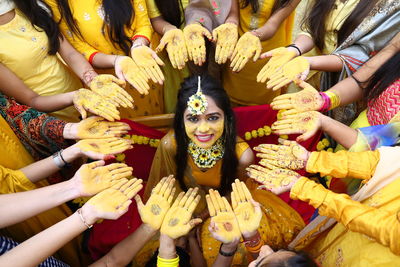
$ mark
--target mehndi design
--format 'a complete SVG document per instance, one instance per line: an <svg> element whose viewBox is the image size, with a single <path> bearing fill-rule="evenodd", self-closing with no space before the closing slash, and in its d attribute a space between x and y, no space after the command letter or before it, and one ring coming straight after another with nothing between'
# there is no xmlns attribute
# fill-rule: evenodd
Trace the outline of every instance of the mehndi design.
<svg viewBox="0 0 400 267"><path fill-rule="evenodd" d="M160 52L166 47L167 52L171 63L173 67L179 69L183 69L185 65L188 60L188 55L187 48L185 42L185 38L182 30L178 29L173 29L166 32L161 39L160 43L156 49L156 52Z"/></svg>
<svg viewBox="0 0 400 267"><path fill-rule="evenodd" d="M256 36L249 32L247 32L241 36L237 43L233 53L231 57L231 62L230 66L234 72L238 72L242 69L252 56L255 62L260 56L262 49L261 43L260 39Z"/></svg>
<svg viewBox="0 0 400 267"><path fill-rule="evenodd" d="M183 31L185 38L186 45L188 53L189 59L194 62L194 64L201 66L206 60L206 50L204 37L207 37L210 41L212 38L212 36L208 30L199 24L195 23L196 24L190 24L185 27Z"/></svg>
<svg viewBox="0 0 400 267"><path fill-rule="evenodd" d="M213 230L220 238L224 243L230 243L241 238L241 234L238 222L232 208L225 197L221 197L218 191L210 189L208 195L206 195L206 199L208 208L211 218L210 226Z"/></svg>
<svg viewBox="0 0 400 267"><path fill-rule="evenodd" d="M233 23L224 23L212 31L213 36L213 40L216 44L215 60L218 64L222 64L226 63L227 59L231 57L238 39L238 26Z"/></svg>
<svg viewBox="0 0 400 267"><path fill-rule="evenodd" d="M154 230L158 230L161 226L164 218L171 205L175 192L174 184L175 180L172 175L171 176L163 178L153 189L150 197L145 206L143 203L139 195L135 196L139 212L142 222L147 224L151 226Z"/></svg>
<svg viewBox="0 0 400 267"><path fill-rule="evenodd" d="M233 190L231 194L232 206L234 212L238 222L241 233L244 235L248 234L258 229L261 220L262 214L261 209L259 204L254 201L249 191L244 182L242 182L237 179L236 178L235 183L232 183L232 188Z"/></svg>
<svg viewBox="0 0 400 267"><path fill-rule="evenodd" d="M186 235L193 227L202 222L202 219L191 219L192 215L200 200L200 196L198 194L198 188L193 189L191 187L186 193L182 192L180 193L170 209L168 211L162 223L160 233L167 235L173 239Z"/></svg>

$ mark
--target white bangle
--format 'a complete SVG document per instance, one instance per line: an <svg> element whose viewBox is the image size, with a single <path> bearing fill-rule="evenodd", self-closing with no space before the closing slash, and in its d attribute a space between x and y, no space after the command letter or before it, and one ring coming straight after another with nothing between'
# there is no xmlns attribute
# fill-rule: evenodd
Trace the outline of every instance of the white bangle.
<svg viewBox="0 0 400 267"><path fill-rule="evenodd" d="M61 155L60 155L63 150L59 150L61 151L58 151L52 155L53 161L56 166L61 169L66 165L63 160L62 161Z"/></svg>
<svg viewBox="0 0 400 267"><path fill-rule="evenodd" d="M81 220L88 229L92 228L94 226L89 224L88 224L83 217L81 208L80 207L77 211L78 214Z"/></svg>

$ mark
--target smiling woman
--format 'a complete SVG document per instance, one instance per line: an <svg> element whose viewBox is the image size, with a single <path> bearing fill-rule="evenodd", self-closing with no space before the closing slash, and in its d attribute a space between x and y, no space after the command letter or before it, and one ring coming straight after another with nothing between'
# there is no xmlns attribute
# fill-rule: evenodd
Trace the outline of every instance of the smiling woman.
<svg viewBox="0 0 400 267"><path fill-rule="evenodd" d="M244 181L247 177L245 169L254 159L253 153L248 144L236 135L236 122L229 98L222 86L209 75L188 77L182 84L178 96L173 128L161 141L154 158L144 195L145 200L149 198L151 191L161 178L174 173L177 181L177 191L186 191L190 188L198 187L201 198L193 216L202 218L204 222L199 229L199 237L189 237L191 255L192 261L198 261L198 255L192 249L201 243L203 247L202 255L207 263L200 263L196 266L211 266L218 254L220 242L214 239L208 229L210 224L209 213L206 207L205 193L212 189L217 190L221 196L229 196L232 191L232 183L238 178ZM255 192L256 185L248 181L247 185L254 198L262 205L263 215L261 222L263 227L260 231L261 237L265 240L269 240L274 248L281 248L302 228L304 224L300 216L280 199L269 192L265 191ZM247 264L245 247L241 245L234 257L230 258L234 264ZM143 258L138 255L136 264L143 267L144 263L138 260ZM280 225L268 223L282 220Z"/></svg>

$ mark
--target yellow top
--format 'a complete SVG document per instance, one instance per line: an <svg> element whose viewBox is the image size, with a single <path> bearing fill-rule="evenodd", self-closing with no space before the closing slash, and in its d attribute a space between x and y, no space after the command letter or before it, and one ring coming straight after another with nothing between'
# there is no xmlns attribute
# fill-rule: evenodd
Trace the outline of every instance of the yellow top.
<svg viewBox="0 0 400 267"><path fill-rule="evenodd" d="M105 54L123 54L122 50L114 46L113 43L103 29L104 17L104 11L98 0L87 0L83 1L77 0L71 0L69 2L70 8L78 28L84 39L84 40L74 34L69 30L65 20L62 20L60 26L61 30L67 38L70 43L89 60L92 55L97 52L101 52ZM134 18L130 27L125 29L126 34L132 38L139 35L145 37L150 40L152 31L151 25L148 16L145 0L131 0L134 10ZM46 0L46 2L51 8L56 21L60 21L60 13L58 9L56 1L52 0Z"/></svg>
<svg viewBox="0 0 400 267"><path fill-rule="evenodd" d="M238 73L233 73L231 69L227 66L224 67L223 82L224 87L233 102L242 105L252 105L269 104L272 100L272 99L280 94L280 90L274 91L265 89L265 84L257 82L256 76L263 66L267 63L267 59L259 60L255 62L251 58L242 70ZM272 9L275 1L271 0L259 1L259 12L255 14L253 13L250 5L243 9L240 9L239 19L239 35L241 36L246 32L256 29L263 26L267 22L271 15ZM281 24L272 38L262 42L262 52L266 52L275 48L285 46L290 44L294 20L294 12L281 23Z"/></svg>
<svg viewBox="0 0 400 267"><path fill-rule="evenodd" d="M400 198L400 179L396 179L392 182L361 203L353 200L346 194L336 194L306 178L301 178L294 186L291 191L291 198L308 202L319 210L319 214L336 219L338 223L330 230L323 233L310 245L306 249L324 266L399 266L400 259L400 244L397 239L400 235L400 220L399 216ZM349 163L342 165L343 170L338 178L343 178L349 173L371 177L374 173L379 152L361 152L362 159L365 163L365 169L361 171L360 158L356 158L350 153L342 153L338 155L331 153L324 156L315 158L315 165L325 170L333 169L333 166L337 166L337 160Z"/></svg>
<svg viewBox="0 0 400 267"><path fill-rule="evenodd" d="M155 1L153 0L146 0L148 12L148 14L151 19L157 17L161 16L161 14L156 5ZM181 0L182 6L180 7L184 9L183 10L188 6L189 2L189 0ZM182 15L184 15L183 13L182 11Z"/></svg>
<svg viewBox="0 0 400 267"><path fill-rule="evenodd" d="M324 42L325 46L321 54L329 54L333 52L337 47L337 34L340 29L345 21L352 12L359 2L361 0L348 0L346 1L336 0L335 4L335 8L331 11L327 18L325 25L326 31ZM301 32L298 34L303 34L312 37L307 30ZM309 4L313 1L308 1L307 5L309 8Z"/></svg>
<svg viewBox="0 0 400 267"><path fill-rule="evenodd" d="M20 11L16 10L15 17L8 23L0 25L0 62L8 68L26 84L27 86L40 95L46 96L69 92L81 88L82 84L80 81L56 55L48 55L48 39L45 32L36 30L29 21ZM78 121L78 112L72 107L60 110L51 114L63 119L70 121Z"/></svg>

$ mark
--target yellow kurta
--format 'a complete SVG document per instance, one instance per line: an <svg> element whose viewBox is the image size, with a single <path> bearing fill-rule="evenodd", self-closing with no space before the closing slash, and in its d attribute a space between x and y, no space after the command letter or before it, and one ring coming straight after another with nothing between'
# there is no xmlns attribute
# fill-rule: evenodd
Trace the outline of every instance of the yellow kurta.
<svg viewBox="0 0 400 267"><path fill-rule="evenodd" d="M291 190L291 198L308 202L319 210L319 214L336 219L338 222L330 229L321 234L313 243L309 244L306 248L323 266L400 266L400 243L398 239L400 235L400 219L398 214L400 205L400 179L396 179L362 202L352 201L348 195L334 193L306 178L301 178ZM313 152L314 156L310 157L307 170L313 172L318 172L322 170L326 172L340 167L342 171L329 174L344 178L349 174L368 181L375 171L380 154L378 150L373 152L363 152L358 154L361 158L351 153L324 153L318 156L318 152ZM400 165L387 167L394 170L399 169ZM337 162L347 162L339 166ZM307 239L303 242L307 245Z"/></svg>
<svg viewBox="0 0 400 267"><path fill-rule="evenodd" d="M48 48L49 42L45 32L36 30L25 16L20 11L16 10L15 17L8 23L0 26L0 62L13 72L17 76L31 89L40 95L46 96L64 93L76 90L82 87L82 83L56 55L48 55ZM50 114L62 119L69 121L78 121L79 113L72 107L70 107Z"/></svg>
<svg viewBox="0 0 400 267"><path fill-rule="evenodd" d="M298 213L278 197L270 192L256 189L258 185L248 179L246 183L254 199L262 205L263 216L261 222L259 230L264 241L275 249L286 247L293 238L304 226L304 222ZM161 140L155 156L153 162L148 182L145 189L144 199L148 198L152 189L162 177L176 173L175 155L176 151L176 144L172 130ZM220 173L222 165L222 160L218 161L213 167L205 171L200 170L189 155L188 164L184 174L184 181L188 188L198 186L202 188L199 193L202 197L196 211L201 212L206 208L205 191L209 188L215 188L219 187L221 178ZM203 254L209 267L214 262L218 254L218 250L220 243L211 236L208 230L210 219L208 219L203 223L201 234L202 238ZM241 244L234 258L234 264L245 264L247 260L245 247ZM243 154L249 147L247 143L238 138L236 146L236 153L239 160ZM138 267L144 262L146 257L139 254L137 261ZM149 246L141 251L146 251L144 254L150 255ZM178 181L176 185L178 188Z"/></svg>
<svg viewBox="0 0 400 267"><path fill-rule="evenodd" d="M360 0L345 0L347 1L335 0L335 7L329 14L325 23L325 27L326 31L324 41L324 48L321 52L322 55L326 55L332 53L336 49L338 44L337 41L337 34L348 17L353 11L355 7L356 7ZM302 31L298 34L303 34L312 37L307 30L306 31ZM310 3L313 2L308 0L307 7L310 7Z"/></svg>
<svg viewBox="0 0 400 267"><path fill-rule="evenodd" d="M242 105L250 105L269 104L273 99L282 92L280 90L274 91L266 89L265 83L257 83L257 75L263 66L267 63L266 59L254 62L251 58L243 69L238 73L233 73L228 64L225 65L223 75L223 86L229 95L232 102ZM263 26L267 22L271 15L272 9L275 1L271 0L265 0L263 1L259 1L260 6L257 14L252 13L250 5L245 8L240 10L239 34L241 37L244 33ZM285 20L284 20L273 37L266 41L262 42L262 52L266 52L275 48L285 46L291 43L291 38L294 20L294 12Z"/></svg>
<svg viewBox="0 0 400 267"><path fill-rule="evenodd" d="M61 30L71 44L89 60L98 52L111 55L123 55L124 53L118 46L113 44L108 35L107 30L103 31L104 17L104 11L99 1L95 0L87 0L83 1L75 0L68 1L75 21L83 37L83 39L71 32L63 19L60 25ZM135 102L133 109L121 109L121 115L124 118L131 118L144 115L163 114L163 106L161 86L151 83L149 95L140 95L137 90L130 86L126 89L133 97ZM132 38L140 36L151 39L152 30L147 11L145 0L131 0L134 10L134 18L130 27L125 29L126 35ZM56 1L52 0L46 0L53 12L54 17L56 21L60 20L60 13L58 9ZM115 75L114 69L95 69L100 73L107 73Z"/></svg>
<svg viewBox="0 0 400 267"><path fill-rule="evenodd" d="M177 94L183 79L189 76L189 71L186 65L184 69L180 70L173 68L171 64L167 53L165 49L157 55L162 59L165 64L162 69L164 74L165 79L164 84L164 105L166 113L174 113L176 105L177 99ZM146 0L149 17L152 19L161 16L161 14L158 9L156 5L154 0ZM154 32L152 38L152 48L154 49L158 46L160 41L162 37L156 32ZM181 10L182 18L183 16L183 11L189 4L189 0L181 0L183 10ZM184 24L180 27L182 28L186 25Z"/></svg>

